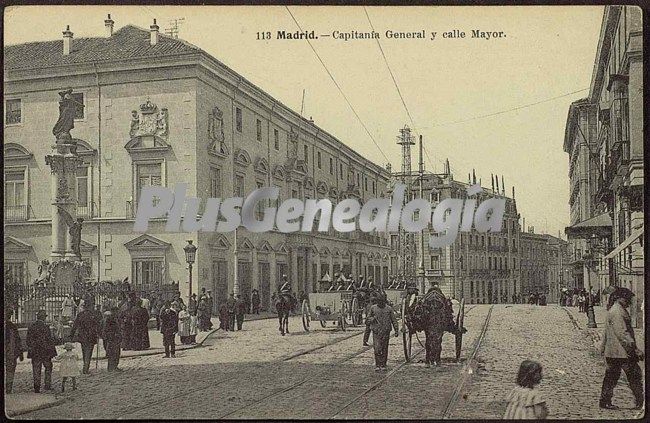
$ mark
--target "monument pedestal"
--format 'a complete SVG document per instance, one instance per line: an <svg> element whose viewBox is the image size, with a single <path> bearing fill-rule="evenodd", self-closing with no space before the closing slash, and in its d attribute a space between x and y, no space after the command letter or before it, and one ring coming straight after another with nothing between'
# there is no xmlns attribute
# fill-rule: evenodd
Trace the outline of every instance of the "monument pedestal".
<svg viewBox="0 0 650 423"><path fill-rule="evenodd" d="M70 226L66 219L76 219L76 170L81 161L76 152L76 144L66 139L57 139L57 143L53 147L52 154L45 156L46 164L50 166L52 177L51 191L52 197L52 234L51 259L52 263L51 282L57 286L71 286L74 280L69 280L74 272L70 271L59 272L54 270L62 266L67 270L73 266L73 262L81 261L81 257L77 257L72 248L72 238L70 234ZM62 260L69 263L63 266Z"/></svg>

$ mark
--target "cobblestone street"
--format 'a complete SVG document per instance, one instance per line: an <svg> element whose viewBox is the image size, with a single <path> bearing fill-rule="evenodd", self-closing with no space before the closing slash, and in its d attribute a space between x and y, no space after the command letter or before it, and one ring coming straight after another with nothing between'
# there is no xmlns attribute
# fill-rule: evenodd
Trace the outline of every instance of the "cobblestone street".
<svg viewBox="0 0 650 423"><path fill-rule="evenodd" d="M413 339L413 363L404 365L401 338L391 337L388 372L374 372L372 347L362 347L362 328L349 328L345 333L332 328L319 328L304 334L299 316L290 319L291 335L279 336L276 319L248 322L241 332L216 332L206 340L203 347L179 352L176 358L165 360L160 355L126 358L120 362L122 373L106 373L106 361L100 361L100 370L79 379L78 390L56 395L65 403L22 415L17 418L179 418L440 418L444 416L459 418L500 418L505 408L504 397L512 387L519 362L527 357L538 360L544 365L544 379L539 388L547 398L551 417L592 418L629 418L636 414L630 410L602 412L596 407L604 368L585 332L575 328L566 311L556 306L496 305L493 310L490 322L478 353L478 363L454 362L454 338L445 335L441 367L428 369L419 361L424 357L417 339ZM467 306L462 358L470 356L490 308L486 305ZM16 376L15 392L28 392L31 387L31 367L23 364ZM615 403L631 408L633 398L622 383L615 392ZM448 410L450 403L463 371L473 370L465 389ZM54 387L59 391L60 385L55 366Z"/></svg>

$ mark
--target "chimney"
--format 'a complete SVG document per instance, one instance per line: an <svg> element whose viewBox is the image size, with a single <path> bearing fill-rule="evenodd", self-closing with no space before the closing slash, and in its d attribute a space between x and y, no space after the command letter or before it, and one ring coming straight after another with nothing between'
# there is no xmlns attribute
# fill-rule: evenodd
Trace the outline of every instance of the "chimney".
<svg viewBox="0 0 650 423"><path fill-rule="evenodd" d="M492 192L494 192L495 191L494 176L495 175L491 174L491 182Z"/></svg>
<svg viewBox="0 0 650 423"><path fill-rule="evenodd" d="M159 39L159 27L156 23L156 18L155 20L154 18L153 23L150 27L150 43L152 46L157 44Z"/></svg>
<svg viewBox="0 0 650 423"><path fill-rule="evenodd" d="M472 172L473 184L476 184L476 180L475 169L473 169Z"/></svg>
<svg viewBox="0 0 650 423"><path fill-rule="evenodd" d="M73 33L70 31L70 27L68 24L65 31L63 31L63 55L69 55L72 50Z"/></svg>
<svg viewBox="0 0 650 423"><path fill-rule="evenodd" d="M513 185L512 190L512 198L515 199L515 188Z"/></svg>
<svg viewBox="0 0 650 423"><path fill-rule="evenodd" d="M104 21L105 25L105 29L106 35L109 39L112 36L113 32L114 25L114 21L111 19L111 15L109 13L108 16L106 20Z"/></svg>
<svg viewBox="0 0 650 423"><path fill-rule="evenodd" d="M505 187L503 175L501 175L501 183L502 195L506 196L505 195Z"/></svg>
<svg viewBox="0 0 650 423"><path fill-rule="evenodd" d="M499 185L499 180L498 175L495 175L496 189L497 194L501 193L500 192Z"/></svg>

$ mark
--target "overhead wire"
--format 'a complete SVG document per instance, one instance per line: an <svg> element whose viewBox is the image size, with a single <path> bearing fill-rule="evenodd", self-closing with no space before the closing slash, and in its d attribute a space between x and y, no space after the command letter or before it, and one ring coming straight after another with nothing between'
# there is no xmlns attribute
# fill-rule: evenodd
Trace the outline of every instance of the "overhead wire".
<svg viewBox="0 0 650 423"><path fill-rule="evenodd" d="M316 56L319 61L334 84L359 122L382 155L386 161L386 162L390 162L387 155L386 155L370 132L365 124L356 111L340 86L318 53L313 46L311 42L307 39L306 41ZM285 8L301 32L304 31L303 30L299 23L287 5Z"/></svg>

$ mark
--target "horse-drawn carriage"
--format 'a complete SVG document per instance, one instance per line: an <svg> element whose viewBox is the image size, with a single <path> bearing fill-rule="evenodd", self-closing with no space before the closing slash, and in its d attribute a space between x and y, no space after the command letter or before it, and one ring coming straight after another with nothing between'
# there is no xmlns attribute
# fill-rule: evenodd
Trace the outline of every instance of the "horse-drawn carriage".
<svg viewBox="0 0 650 423"><path fill-rule="evenodd" d="M352 318L353 313L352 309L354 301L352 290L332 291L309 293L309 299L304 299L301 306L302 314L302 320L305 331L310 331L310 321L318 321L323 328L327 327L327 322L334 322L341 330L345 330L348 325L353 323Z"/></svg>
<svg viewBox="0 0 650 423"><path fill-rule="evenodd" d="M410 361L412 356L412 339L415 334L417 339L417 332L421 331L425 332L426 340L426 363L439 364L442 346L442 337L445 331L455 335L455 359L459 360L462 347L462 341L463 335L466 331L464 327L465 302L463 297L457 304L454 320L454 307L451 300L447 299L440 291L433 291L420 297L415 293L411 292L406 294L401 303L401 328L404 354L406 361Z"/></svg>

